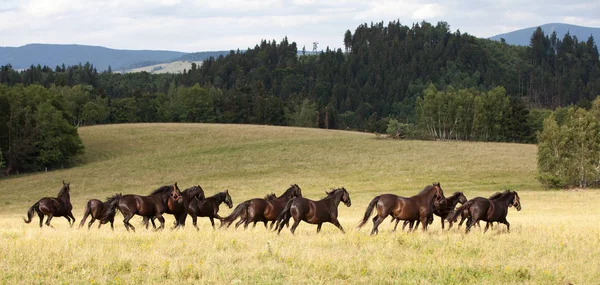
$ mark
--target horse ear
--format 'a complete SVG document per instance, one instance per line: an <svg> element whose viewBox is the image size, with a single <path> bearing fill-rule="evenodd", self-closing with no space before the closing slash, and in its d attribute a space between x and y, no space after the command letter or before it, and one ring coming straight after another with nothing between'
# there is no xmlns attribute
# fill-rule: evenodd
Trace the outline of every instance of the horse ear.
<svg viewBox="0 0 600 285"><path fill-rule="evenodd" d="M226 188L225 193L228 193L228 189L227 190Z"/></svg>
<svg viewBox="0 0 600 285"><path fill-rule="evenodd" d="M65 181L63 179L62 181L63 185L66 185Z"/></svg>

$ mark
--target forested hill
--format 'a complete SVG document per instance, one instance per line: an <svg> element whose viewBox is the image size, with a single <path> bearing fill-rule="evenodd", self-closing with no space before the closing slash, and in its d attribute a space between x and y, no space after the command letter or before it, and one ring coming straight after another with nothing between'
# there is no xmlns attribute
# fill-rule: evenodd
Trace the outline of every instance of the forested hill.
<svg viewBox="0 0 600 285"><path fill-rule="evenodd" d="M600 38L600 28L586 27L561 23L550 23L539 26L545 34L550 35L554 32L556 32L558 38L563 38L568 32L572 37L576 37L581 41L586 41L591 35L596 39ZM532 34L538 27L531 27L529 28L522 29L498 35L489 38L493 40L499 41L503 38L505 39L506 43L514 45L528 46L530 43L530 39Z"/></svg>
<svg viewBox="0 0 600 285"><path fill-rule="evenodd" d="M340 35L344 48L299 57L297 44L285 38L281 42L263 40L253 48L205 60L201 66L194 64L182 74L115 73L99 72L92 64L53 68L38 66L19 72L8 66L0 67L0 100L0 142L0 148L6 153L10 140L3 127L13 123L15 127L6 132L18 131L19 120L35 126L35 118L30 118L41 101L51 105L72 125L133 122L206 122L262 124L347 129L376 132L387 132L422 138L530 142L535 141L535 131L540 129L543 118L549 114L543 108L552 109L575 104L588 108L600 92L600 63L597 46L592 38L578 40L567 34L561 39L537 29L530 37L530 47L515 46L451 31L445 21L434 25L424 22L408 26L396 22L361 25ZM39 94L42 85L47 91L43 100L31 94Z"/></svg>

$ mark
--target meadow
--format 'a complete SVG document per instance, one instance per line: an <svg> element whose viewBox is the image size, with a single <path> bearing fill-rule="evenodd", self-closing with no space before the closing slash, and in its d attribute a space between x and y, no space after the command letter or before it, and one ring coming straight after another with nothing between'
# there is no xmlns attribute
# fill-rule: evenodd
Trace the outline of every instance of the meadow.
<svg viewBox="0 0 600 285"><path fill-rule="evenodd" d="M139 284L143 283L238 284L474 284L597 284L600 279L600 206L600 191L591 189L572 191L545 191L536 180L536 146L520 144L378 139L374 134L328 130L245 125L190 124L127 124L84 127L78 130L86 148L76 167L44 173L23 174L0 179L0 284ZM279 195L293 182L300 186L305 197L316 200L323 198L325 190L343 186L350 192L352 207L340 206L339 219L347 234L342 233L331 224L324 224L321 233L316 234L316 226L301 223L294 236L285 228L280 235L267 231L262 225L246 230L233 228L213 230L207 219L199 219L200 231L196 231L189 220L186 229L172 231L173 216L166 216L167 229L159 232L142 229L139 216L131 221L139 229L134 234L125 230L120 212L116 217L114 233L108 226L77 229L86 200L93 198L103 199L115 193L147 194L160 186L176 182L183 189L200 184L208 196L228 188L235 204L273 192ZM369 236L371 221L363 229L355 229L370 200L378 194L389 193L406 196L414 195L427 185L439 181L446 196L460 190L468 197L485 196L506 189L517 190L521 198L522 212L509 208L510 234L503 224L485 233L477 229L466 235L463 228L442 231L438 216L427 232L392 232L389 218L381 225L379 236ZM27 209L41 197L57 195L63 179L71 183L71 200L77 225L71 229L64 218L53 218L54 228L38 228L36 216L30 225L23 222ZM222 205L220 214L228 214L231 210Z"/></svg>

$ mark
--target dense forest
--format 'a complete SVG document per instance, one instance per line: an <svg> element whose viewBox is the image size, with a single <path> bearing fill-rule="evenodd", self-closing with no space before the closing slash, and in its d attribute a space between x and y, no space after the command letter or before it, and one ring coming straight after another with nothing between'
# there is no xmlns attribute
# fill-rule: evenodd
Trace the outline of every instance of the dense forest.
<svg viewBox="0 0 600 285"><path fill-rule="evenodd" d="M344 49L331 50L327 48L318 54L298 54L297 44L285 38L279 42L263 40L256 46L245 51L232 51L226 56L212 57L180 74L116 73L109 71L100 73L90 64L51 67L33 66L23 71L17 71L8 66L0 67L0 109L14 110L12 96L33 86L38 90L44 89L52 105L71 126L107 123L144 122L206 122L285 125L345 129L384 133L389 132L418 138L524 142L534 142L550 109L573 105L589 108L600 91L600 58L593 37L582 42L568 34L559 40L555 34L545 35L541 29L535 30L529 47L518 47L450 31L448 23L440 22L435 25L425 22L405 26L397 22L360 25L353 33L348 29L342 37ZM4 128L0 134L0 145L7 165L11 165L14 143ZM8 169L37 169L49 163L37 162L34 167L20 167ZM0 125L5 125L8 115L0 118ZM31 104L32 115L40 107ZM390 131L391 124L398 127Z"/></svg>

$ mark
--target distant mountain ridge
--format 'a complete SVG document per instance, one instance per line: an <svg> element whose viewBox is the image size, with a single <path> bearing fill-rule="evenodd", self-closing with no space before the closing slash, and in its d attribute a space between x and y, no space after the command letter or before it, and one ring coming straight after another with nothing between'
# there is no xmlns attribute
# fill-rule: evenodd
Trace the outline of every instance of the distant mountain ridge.
<svg viewBox="0 0 600 285"><path fill-rule="evenodd" d="M11 64L14 69L25 69L33 65L45 65L53 68L59 65L71 66L81 63L89 62L95 66L98 71L102 71L107 70L109 66L115 71L174 61L180 61L189 55L193 54L194 61L202 60L211 56L225 55L230 52L226 51L189 53L174 51L152 50L128 50L112 49L99 46L95 46L71 44L30 44L19 47L0 47L0 65Z"/></svg>
<svg viewBox="0 0 600 285"><path fill-rule="evenodd" d="M544 32L544 34L550 36L555 30L558 38L562 40L565 34L569 32L571 36L576 36L579 41L587 41L590 35L592 35L597 45L600 38L600 28L588 27L559 23L550 23L539 26ZM503 37L508 44L526 46L530 45L530 39L533 33L537 28L537 26L533 27L522 29L507 33L497 35L489 38L493 40L500 41Z"/></svg>

